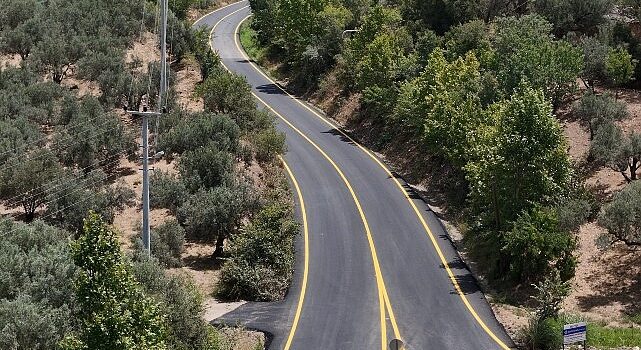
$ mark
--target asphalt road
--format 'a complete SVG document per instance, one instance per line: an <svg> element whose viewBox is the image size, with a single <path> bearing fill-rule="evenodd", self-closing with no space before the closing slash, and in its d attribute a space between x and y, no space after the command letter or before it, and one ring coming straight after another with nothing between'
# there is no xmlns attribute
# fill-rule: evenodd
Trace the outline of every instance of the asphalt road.
<svg viewBox="0 0 641 350"><path fill-rule="evenodd" d="M297 266L292 286L285 300L277 303L250 303L224 316L215 322L241 325L270 333L270 349L384 349L392 339L400 337L409 349L498 349L512 347L512 342L496 319L473 277L456 252L442 223L423 201L400 179L387 170L382 162L327 121L314 109L288 95L258 70L238 46L237 27L250 13L247 1L241 1L205 16L195 24L212 28L211 43L228 69L247 78L260 107L265 107L278 116L278 127L286 134L288 151L284 157L299 187L306 211L299 210L300 217L307 219L309 253L304 252L304 235L298 242ZM299 308L303 280L306 285L303 304ZM308 262L308 274L304 275L305 257Z"/></svg>

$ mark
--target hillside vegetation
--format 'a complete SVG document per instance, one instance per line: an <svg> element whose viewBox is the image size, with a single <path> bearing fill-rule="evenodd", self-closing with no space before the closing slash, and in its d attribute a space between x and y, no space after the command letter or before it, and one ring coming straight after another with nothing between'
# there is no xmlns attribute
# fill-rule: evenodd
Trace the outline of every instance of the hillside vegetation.
<svg viewBox="0 0 641 350"><path fill-rule="evenodd" d="M558 348L561 301L569 294L577 265L578 230L585 222L596 220L607 232L600 240L602 247L621 242L631 248L641 243L634 200L641 158L637 148L639 134L622 128L620 122L630 117L626 105L618 99L620 90L634 86L641 76L641 48L633 30L640 11L638 3L608 0L570 1L499 1L401 0L389 2L345 0L250 1L254 16L241 33L242 42L251 56L296 91L317 101L328 113L342 121L373 148L388 152L389 159L417 178L429 177L429 199L445 206L444 214L463 233L464 251L480 270L490 289L514 303L534 307L531 324L521 338L529 348ZM556 113L572 114L590 134L588 158L579 163L570 159L565 131ZM592 169L604 166L615 170L628 185L611 198L604 198L583 182ZM592 345L615 346L638 345L639 329L617 341L591 339ZM398 153L411 162L396 162Z"/></svg>
<svg viewBox="0 0 641 350"><path fill-rule="evenodd" d="M123 225L123 210L133 213L139 231L139 180L130 180L139 173L139 121L122 110L156 109L159 80L157 30L158 14L155 1L73 1L0 0L0 238L0 260L4 262L0 272L0 349L232 349L242 333L212 327L204 320L204 299L216 291L202 288L189 275L175 271L186 263L184 253L189 243L204 242L211 248L204 263L209 268L220 267L222 277L210 283L217 284L217 295L226 299L277 300L286 293L293 269L293 241L299 229L293 219L293 201L276 156L284 151L284 136L275 130L272 117L256 109L245 80L223 70L216 55L210 51L204 32L194 32L187 21L188 13L217 5L211 0L170 1L168 44L171 64L167 110L153 130L151 155L163 150L166 159L154 160L158 166L151 179L151 205L163 212L153 224L151 258L144 253L137 237L131 240L113 227ZM198 87L186 93L203 102L199 111L184 109L176 89L183 63L198 66Z"/></svg>

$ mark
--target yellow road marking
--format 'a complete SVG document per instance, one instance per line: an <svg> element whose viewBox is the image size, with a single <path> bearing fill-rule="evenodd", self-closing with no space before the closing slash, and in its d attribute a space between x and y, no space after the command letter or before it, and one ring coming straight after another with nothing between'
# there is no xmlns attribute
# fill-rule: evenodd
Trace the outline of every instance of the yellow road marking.
<svg viewBox="0 0 641 350"><path fill-rule="evenodd" d="M192 25L192 26L196 26L198 23L199 22L206 17L222 10L239 3L241 1L235 1L235 2L228 4L222 7L216 9L210 12L205 14L194 22Z"/></svg>
<svg viewBox="0 0 641 350"><path fill-rule="evenodd" d="M251 16L250 14L240 22L234 34L237 48L254 69L271 82L280 90L331 127L337 130L343 136L359 147L359 148L379 165L394 181L416 214L447 272L448 275L459 296L470 313L487 334L503 349L510 349L502 340L492 332L474 309L463 292L452 271L435 237L418 208L398 179L392 173L387 166L380 161L376 156L346 133L339 127L303 102L285 90L276 82L272 78L267 75L248 58L244 51L237 42L238 30L241 24ZM386 305L390 303L386 295Z"/></svg>
<svg viewBox="0 0 641 350"><path fill-rule="evenodd" d="M401 338L394 313L391 305L383 279L377 254L370 228L359 200L352 186L338 166L323 150L306 135L252 91L253 96L300 135L322 154L325 159L333 166L343 181L350 192L358 210L365 229L372 257L379 294L380 324L381 322L381 350L387 349L387 333L386 310L389 313L394 332L396 338ZM236 28L234 34L234 41L241 54L244 58L249 60L239 45L237 35L240 25L250 16L246 16L239 24ZM248 7L246 6L231 13L220 19L212 28L210 34L210 38L218 25L227 18ZM210 40L210 46L213 51L215 50ZM229 71L229 69L221 62L222 66Z"/></svg>
<svg viewBox="0 0 641 350"><path fill-rule="evenodd" d="M303 307L306 292L309 266L309 238L307 218L305 204L300 187L292 171L284 159L280 155L279 158L283 164L295 188L300 205L303 223L304 239L304 262L303 279L301 288L301 292L298 303L295 315L284 350L289 350L295 334L302 310L302 305Z"/></svg>

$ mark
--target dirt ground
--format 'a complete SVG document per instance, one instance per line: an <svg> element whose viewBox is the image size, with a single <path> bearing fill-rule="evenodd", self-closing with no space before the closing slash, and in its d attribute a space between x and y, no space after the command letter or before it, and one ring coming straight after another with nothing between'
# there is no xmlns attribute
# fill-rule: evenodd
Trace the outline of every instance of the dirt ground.
<svg viewBox="0 0 641 350"><path fill-rule="evenodd" d="M16 67L20 65L21 61L22 61L20 56L18 55L0 55L0 70L4 70L6 68L11 66Z"/></svg>
<svg viewBox="0 0 641 350"><path fill-rule="evenodd" d="M566 311L583 315L591 319L603 321L611 325L627 325L626 318L627 316L641 313L641 250L635 250L620 244L600 248L596 241L607 232L593 221L582 226L578 233L579 246L577 256L579 261L571 295L565 300L564 307ZM626 186L626 182L620 173L604 167L596 169L587 175L586 184L606 200ZM586 159L589 148L589 135L586 129L570 117L563 120L564 129L570 145L569 152L573 160L580 162ZM624 90L619 93L619 100L626 103L630 117L618 123L625 132L641 132L641 92L634 90Z"/></svg>

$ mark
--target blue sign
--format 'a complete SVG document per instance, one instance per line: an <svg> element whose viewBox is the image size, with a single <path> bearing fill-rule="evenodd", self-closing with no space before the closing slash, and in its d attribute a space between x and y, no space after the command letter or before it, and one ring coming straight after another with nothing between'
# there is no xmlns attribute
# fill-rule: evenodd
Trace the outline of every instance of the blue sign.
<svg viewBox="0 0 641 350"><path fill-rule="evenodd" d="M571 344L579 342L584 342L587 338L587 325L584 321L579 323L571 324L564 325L563 330L564 344Z"/></svg>

